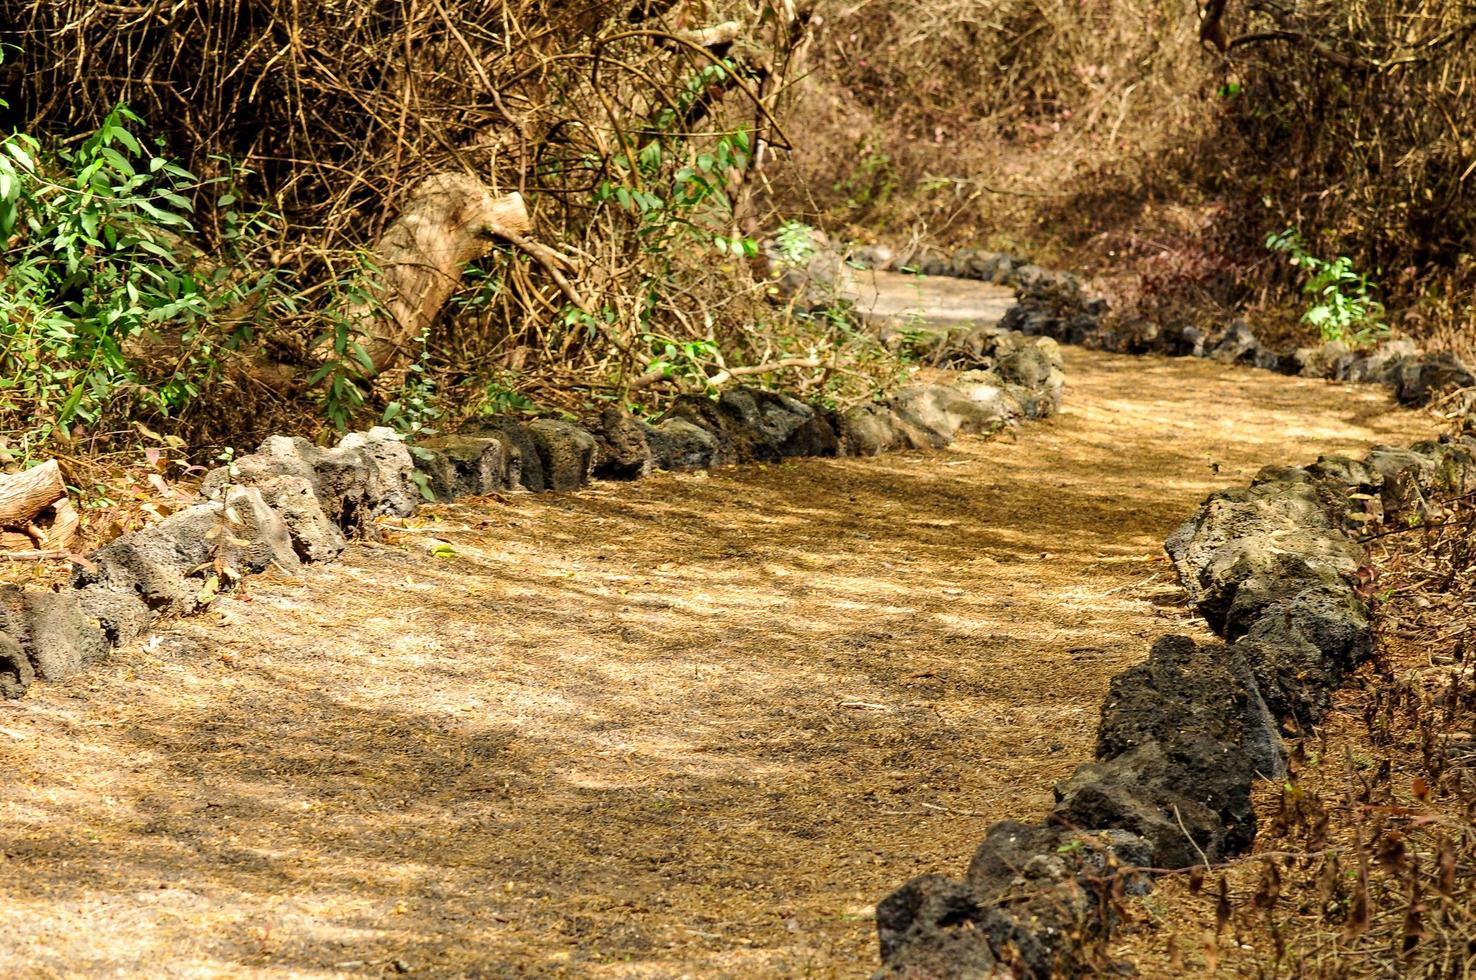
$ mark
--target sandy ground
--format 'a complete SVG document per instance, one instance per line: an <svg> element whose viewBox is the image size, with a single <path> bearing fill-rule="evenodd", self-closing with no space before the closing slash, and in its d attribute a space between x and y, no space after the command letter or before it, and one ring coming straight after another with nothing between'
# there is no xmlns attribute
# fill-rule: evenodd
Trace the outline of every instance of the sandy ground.
<svg viewBox="0 0 1476 980"><path fill-rule="evenodd" d="M1097 705L1111 675L1143 657L1152 638L1187 624L1159 543L1209 490L1248 478L1260 464L1417 438L1431 428L1419 415L1391 410L1381 390L1288 379L1196 361L1133 359L1069 350L1067 411L1006 439L965 441L944 452L673 475L567 495L494 499L441 509L298 579L261 579L205 616L169 625L81 677L0 706L0 976L307 976L864 977L875 964L872 904L917 873L958 873L991 820L1040 814L1056 781L1090 755Z"/></svg>

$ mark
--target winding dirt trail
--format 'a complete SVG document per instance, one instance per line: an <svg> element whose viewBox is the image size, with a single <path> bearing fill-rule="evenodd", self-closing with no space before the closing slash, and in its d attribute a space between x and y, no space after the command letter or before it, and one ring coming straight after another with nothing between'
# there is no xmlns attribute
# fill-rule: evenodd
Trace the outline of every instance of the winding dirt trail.
<svg viewBox="0 0 1476 980"><path fill-rule="evenodd" d="M875 963L871 904L918 872L958 872L990 820L1040 813L1052 783L1090 755L1097 705L1111 675L1142 657L1151 638L1186 624L1159 543L1208 491L1249 477L1260 464L1414 438L1428 431L1419 415L1393 410L1379 389L1294 380L1202 362L1130 359L1068 349L1066 412L999 441L965 441L937 454L806 462L598 486L580 494L491 500L435 510L386 545L354 547L343 562L291 579L262 579L206 616L174 624L81 677L0 708L0 976L336 976L407 971L430 977L864 977ZM456 554L435 558L423 544L430 535L453 543Z"/></svg>

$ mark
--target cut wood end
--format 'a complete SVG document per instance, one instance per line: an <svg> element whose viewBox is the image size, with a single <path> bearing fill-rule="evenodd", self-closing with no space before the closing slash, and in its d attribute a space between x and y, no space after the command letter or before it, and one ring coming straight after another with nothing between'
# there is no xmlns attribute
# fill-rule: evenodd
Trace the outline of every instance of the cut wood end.
<svg viewBox="0 0 1476 980"><path fill-rule="evenodd" d="M516 240L531 234L533 224L522 195L518 191L504 196L490 199L487 215L484 224L490 234L512 240Z"/></svg>

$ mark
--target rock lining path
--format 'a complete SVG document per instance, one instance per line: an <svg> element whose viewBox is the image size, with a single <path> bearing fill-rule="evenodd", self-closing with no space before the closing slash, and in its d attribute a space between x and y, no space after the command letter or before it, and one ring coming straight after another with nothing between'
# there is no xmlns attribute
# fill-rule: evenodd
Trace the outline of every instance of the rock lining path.
<svg viewBox="0 0 1476 980"><path fill-rule="evenodd" d="M291 579L263 577L204 616L168 625L84 675L0 707L0 976L320 976L354 975L644 977L865 976L876 962L870 904L918 872L958 873L989 822L1047 809L1051 784L1090 756L1097 706L1111 675L1142 658L1152 638L1187 624L1160 542L1208 491L1247 479L1262 465L1425 436L1426 420L1392 408L1381 389L1292 379L1200 361L1129 358L1067 350L1068 405L1060 417L994 441L967 439L942 452L761 466L600 486L572 495L498 498L426 511L385 544L353 546L343 561Z"/></svg>

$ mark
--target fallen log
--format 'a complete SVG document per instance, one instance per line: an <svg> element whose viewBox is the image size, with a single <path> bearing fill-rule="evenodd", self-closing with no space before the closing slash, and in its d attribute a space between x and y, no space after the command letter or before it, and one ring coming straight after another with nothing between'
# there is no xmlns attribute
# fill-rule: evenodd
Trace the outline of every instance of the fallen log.
<svg viewBox="0 0 1476 980"><path fill-rule="evenodd" d="M0 527L23 527L31 522L46 509L65 497L66 491L59 466L54 459L19 473L0 476Z"/></svg>
<svg viewBox="0 0 1476 980"><path fill-rule="evenodd" d="M486 254L494 237L523 242L531 230L531 219L519 193L495 197L480 180L470 175L446 173L428 177L414 190L402 212L389 226L374 249L372 259L377 269L373 303L359 304L347 311L369 363L362 373L370 378L413 357L416 340L428 331L437 314L461 284L464 265Z"/></svg>

